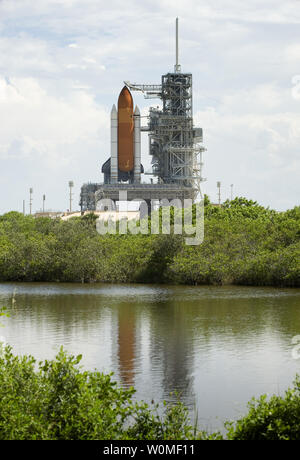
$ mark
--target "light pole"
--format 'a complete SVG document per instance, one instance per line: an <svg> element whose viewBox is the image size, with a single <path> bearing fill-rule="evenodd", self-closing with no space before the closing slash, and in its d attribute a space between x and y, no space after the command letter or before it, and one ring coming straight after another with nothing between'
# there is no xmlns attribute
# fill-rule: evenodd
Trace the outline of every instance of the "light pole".
<svg viewBox="0 0 300 460"><path fill-rule="evenodd" d="M29 191L30 195L30 199L29 203L30 207L30 216L32 213L32 200L33 188L30 188Z"/></svg>
<svg viewBox="0 0 300 460"><path fill-rule="evenodd" d="M233 184L231 184L231 202L233 199Z"/></svg>
<svg viewBox="0 0 300 460"><path fill-rule="evenodd" d="M70 204L69 211L72 212L72 189L74 185L74 182L73 181L69 181L69 190L70 188L69 196Z"/></svg>
<svg viewBox="0 0 300 460"><path fill-rule="evenodd" d="M221 190L220 192L221 188L221 182L219 181L217 182L218 194L218 202L220 207L221 201Z"/></svg>

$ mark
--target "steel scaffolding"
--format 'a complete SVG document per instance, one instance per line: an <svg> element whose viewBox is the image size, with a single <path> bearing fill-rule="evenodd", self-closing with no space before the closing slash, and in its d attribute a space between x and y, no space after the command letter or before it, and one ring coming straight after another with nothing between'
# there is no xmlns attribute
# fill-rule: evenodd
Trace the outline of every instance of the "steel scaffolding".
<svg viewBox="0 0 300 460"><path fill-rule="evenodd" d="M182 186L192 187L195 191L195 195L201 194L202 170L202 154L205 149L201 144L203 139L202 129L193 127L192 102L192 74L176 72L163 75L161 85L144 85L125 83L131 90L142 91L146 98L153 97L162 99L162 109L149 108L148 126L141 130L149 132L149 152L152 157L152 170L150 174L158 177L159 183L177 183Z"/></svg>

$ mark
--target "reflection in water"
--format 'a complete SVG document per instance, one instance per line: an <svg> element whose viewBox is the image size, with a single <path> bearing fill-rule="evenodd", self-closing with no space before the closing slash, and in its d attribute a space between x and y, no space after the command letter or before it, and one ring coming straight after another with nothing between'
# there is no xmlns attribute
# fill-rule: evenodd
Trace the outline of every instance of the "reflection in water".
<svg viewBox="0 0 300 460"><path fill-rule="evenodd" d="M165 399L169 397L170 393L176 391L186 398L192 399L192 395L193 339L188 328L186 326L185 309L179 307L175 307L170 301L156 305L152 311L151 326L151 360L154 370L157 366L162 377L162 385Z"/></svg>
<svg viewBox="0 0 300 460"><path fill-rule="evenodd" d="M118 311L118 355L120 375L123 383L127 386L134 386L134 376L135 368L134 370L135 349L136 345L135 340L136 327L135 322L135 314L133 310L130 305L123 305Z"/></svg>
<svg viewBox="0 0 300 460"><path fill-rule="evenodd" d="M173 309L173 305L169 302L163 303L154 303L150 311L150 317L142 314L145 307L141 304L138 308L134 305L121 302L118 308L118 369L122 383L126 386L136 386L137 379L136 375L140 373L143 366L143 360L149 358L149 368L146 372L159 376L162 398L175 399L175 395L171 396L175 391L192 403L193 397L192 377L193 357L193 337L189 335L188 329L185 324L184 309L180 308ZM147 330L148 340L144 341L145 328ZM153 394L154 399L157 400L157 394Z"/></svg>
<svg viewBox="0 0 300 460"><path fill-rule="evenodd" d="M197 409L200 422L204 428L220 429L224 419L235 419L245 411L247 401L252 397L265 393L283 392L292 382L296 373L300 371L300 361L292 358L292 337L300 334L300 290L286 290L267 288L159 286L128 285L88 285L44 283L0 283L0 305L7 306L12 317L1 319L5 326L0 332L11 345L16 353L31 353L39 360L52 358L62 344L72 354L83 354L83 364L84 368L116 373L114 378L127 387L132 385L137 389L136 398L149 402L153 399L157 402L176 399L172 392L178 391L192 412Z"/></svg>

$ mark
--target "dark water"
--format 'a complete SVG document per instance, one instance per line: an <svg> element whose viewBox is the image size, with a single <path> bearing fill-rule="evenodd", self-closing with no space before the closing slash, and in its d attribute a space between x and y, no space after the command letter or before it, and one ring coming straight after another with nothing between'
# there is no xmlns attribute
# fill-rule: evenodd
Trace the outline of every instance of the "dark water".
<svg viewBox="0 0 300 460"><path fill-rule="evenodd" d="M199 426L210 430L222 428L222 422L227 419L236 419L245 412L247 402L251 397L266 393L282 394L300 371L300 360L292 356L292 338L300 333L300 290L242 287L198 287L131 285L92 285L37 283L0 284L0 305L8 307L11 317L0 321L6 326L0 329L0 333L18 354L30 353L40 360L53 357L61 345L72 354L83 354L82 364L86 368L115 373L115 379L125 385L134 385L137 390L136 398L148 401L172 400L175 396L169 395L175 390L179 391L183 400L190 407L192 418L197 413Z"/></svg>

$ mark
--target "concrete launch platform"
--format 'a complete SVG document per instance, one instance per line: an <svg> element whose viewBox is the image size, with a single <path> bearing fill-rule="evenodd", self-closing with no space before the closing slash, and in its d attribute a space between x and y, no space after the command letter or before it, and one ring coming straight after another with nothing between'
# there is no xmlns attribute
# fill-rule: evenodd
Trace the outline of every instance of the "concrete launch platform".
<svg viewBox="0 0 300 460"><path fill-rule="evenodd" d="M194 199L195 197L196 189L186 186L178 186L178 184L119 184L115 185L111 184L100 184L95 193L96 203L102 199L108 198L115 202L120 200L120 194L127 192L127 201L137 200L136 201L144 200L149 203L152 200L159 200L166 199L170 201L174 199L179 199L183 202L184 199Z"/></svg>

